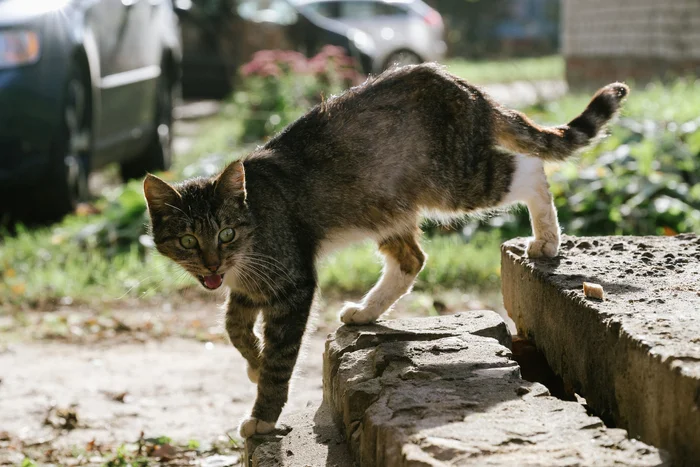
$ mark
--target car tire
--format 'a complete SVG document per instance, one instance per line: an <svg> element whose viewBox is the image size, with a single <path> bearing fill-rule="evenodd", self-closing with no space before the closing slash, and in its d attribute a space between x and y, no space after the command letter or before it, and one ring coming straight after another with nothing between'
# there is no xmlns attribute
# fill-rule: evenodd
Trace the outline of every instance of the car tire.
<svg viewBox="0 0 700 467"><path fill-rule="evenodd" d="M40 221L57 221L67 214L74 211L79 203L88 199L89 195L88 183L89 165L89 156L91 144L91 133L89 87L80 66L76 64L67 82L62 114L62 121L58 133L51 146L47 171L27 197L30 204L28 212L30 218Z"/></svg>
<svg viewBox="0 0 700 467"><path fill-rule="evenodd" d="M409 50L398 50L400 51L393 52L387 59L385 63L384 69L390 68L393 66L416 65L424 62L424 60L417 54Z"/></svg>
<svg viewBox="0 0 700 467"><path fill-rule="evenodd" d="M121 174L124 181L141 178L149 172L155 172L168 170L172 162L172 129L173 121L174 89L170 79L166 74L162 74L158 81L156 101L156 119L153 131L150 137L148 145L137 157L121 163ZM164 73L167 68L163 67Z"/></svg>

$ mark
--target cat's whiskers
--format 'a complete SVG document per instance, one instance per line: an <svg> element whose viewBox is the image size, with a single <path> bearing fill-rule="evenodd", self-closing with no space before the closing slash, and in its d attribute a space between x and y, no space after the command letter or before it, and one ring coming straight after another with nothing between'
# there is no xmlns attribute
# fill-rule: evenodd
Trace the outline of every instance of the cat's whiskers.
<svg viewBox="0 0 700 467"><path fill-rule="evenodd" d="M235 268L234 273L237 279L240 279L247 291L251 293L259 295L264 296L262 289L257 281L248 274L244 268Z"/></svg>
<svg viewBox="0 0 700 467"><path fill-rule="evenodd" d="M274 269L270 272L278 271L285 276L285 278L291 283L295 283L292 277L280 261L270 256L257 253L252 253L247 255L249 259L253 260L257 262L265 265Z"/></svg>
<svg viewBox="0 0 700 467"><path fill-rule="evenodd" d="M255 259L251 258L248 262L249 266L254 268L272 282L277 283L276 279L280 278L280 282L288 282L293 285L292 279L288 275L284 275L276 274L275 270L271 269L269 265L265 263L260 262ZM281 285L277 285L277 287L281 287Z"/></svg>
<svg viewBox="0 0 700 467"><path fill-rule="evenodd" d="M255 263L251 257L248 257L243 259L242 263L247 266L246 271L265 284L267 289L278 299L280 298L280 287L276 285L274 280L265 269L265 267ZM286 298L286 294L282 294L282 298Z"/></svg>
<svg viewBox="0 0 700 467"><path fill-rule="evenodd" d="M178 211L182 213L188 221L192 223L194 221L193 220L190 215L188 215L185 211L178 207L168 203L165 203L165 205Z"/></svg>

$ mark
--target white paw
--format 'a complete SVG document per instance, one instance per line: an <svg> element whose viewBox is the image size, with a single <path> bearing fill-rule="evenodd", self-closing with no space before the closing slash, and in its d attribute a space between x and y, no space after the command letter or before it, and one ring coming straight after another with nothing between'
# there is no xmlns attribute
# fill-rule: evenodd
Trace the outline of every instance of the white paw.
<svg viewBox="0 0 700 467"><path fill-rule="evenodd" d="M363 305L354 303L346 303L340 313L340 318L343 323L348 324L367 324L376 320L381 313L377 314L370 310L366 309Z"/></svg>
<svg viewBox="0 0 700 467"><path fill-rule="evenodd" d="M259 380L260 373L260 369L256 369L252 368L248 363L247 368L247 374L251 382L257 384Z"/></svg>
<svg viewBox="0 0 700 467"><path fill-rule="evenodd" d="M528 257L532 258L549 257L554 257L558 255L559 242L557 241L537 240L537 239L530 242L527 249Z"/></svg>
<svg viewBox="0 0 700 467"><path fill-rule="evenodd" d="M272 432L275 428L275 423L267 422L258 419L253 417L248 417L242 421L239 427L239 435L243 438L248 438L256 434L266 434Z"/></svg>

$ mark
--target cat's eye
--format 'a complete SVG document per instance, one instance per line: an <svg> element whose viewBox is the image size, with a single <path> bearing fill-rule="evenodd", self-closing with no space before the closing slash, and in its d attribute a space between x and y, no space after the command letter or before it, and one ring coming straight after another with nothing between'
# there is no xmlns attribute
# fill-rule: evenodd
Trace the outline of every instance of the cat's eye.
<svg viewBox="0 0 700 467"><path fill-rule="evenodd" d="M197 238L192 235L185 235L180 238L180 243L184 248L189 249L195 248L198 244Z"/></svg>
<svg viewBox="0 0 700 467"><path fill-rule="evenodd" d="M232 241L235 237L235 231L231 228L226 228L219 233L219 238L220 242L224 243L228 243Z"/></svg>

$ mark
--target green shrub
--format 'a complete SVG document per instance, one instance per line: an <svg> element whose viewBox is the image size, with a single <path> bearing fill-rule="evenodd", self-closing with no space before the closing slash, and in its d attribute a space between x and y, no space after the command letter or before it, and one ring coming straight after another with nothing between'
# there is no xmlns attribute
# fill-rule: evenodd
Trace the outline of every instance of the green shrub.
<svg viewBox="0 0 700 467"><path fill-rule="evenodd" d="M700 106L700 94L694 81L680 81L668 87L654 85L643 91L633 90L623 118L611 127L611 135L600 144L577 159L549 166L551 184L564 233L583 235L629 234L637 235L700 231L700 121L697 110ZM19 229L17 235L0 239L0 304L39 304L68 296L78 300L105 300L167 294L196 284L172 262L155 253L146 231L146 209L140 182L136 181L115 189L97 203L100 214L88 216L70 216L54 227L34 230ZM468 220L459 227L460 235L453 234L456 229L432 227L425 245L431 258L419 279L418 288L478 286L489 287L497 283L500 240L531 233L526 209L495 215L485 220ZM244 121L237 105L228 105L220 116L206 124L192 154L178 160L176 173L162 174L166 179L211 175L243 151L237 136ZM367 290L380 274L380 265L373 245L363 244L337 253L326 260L318 273L324 292L355 292ZM525 111L541 123L558 124L571 120L586 104L588 97L576 95ZM289 107L305 110L298 101Z"/></svg>
<svg viewBox="0 0 700 467"><path fill-rule="evenodd" d="M346 55L342 48L327 45L315 56L309 59L297 52L289 51L268 50L257 52L251 61L241 68L242 85L240 90L234 94L234 102L239 110L243 125L242 137L244 142L254 142L262 140L275 134L323 99L339 93L351 85L359 82L361 77L352 58Z"/></svg>

